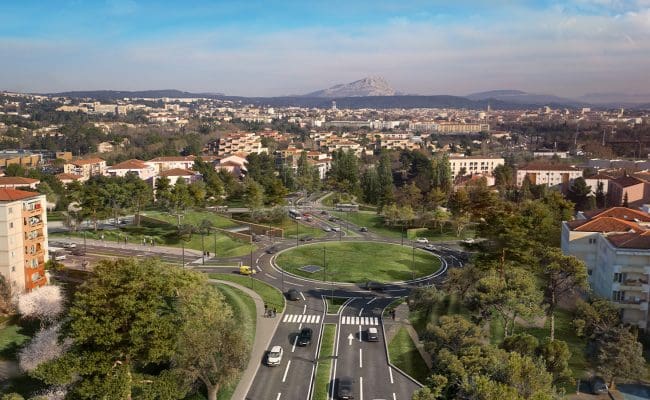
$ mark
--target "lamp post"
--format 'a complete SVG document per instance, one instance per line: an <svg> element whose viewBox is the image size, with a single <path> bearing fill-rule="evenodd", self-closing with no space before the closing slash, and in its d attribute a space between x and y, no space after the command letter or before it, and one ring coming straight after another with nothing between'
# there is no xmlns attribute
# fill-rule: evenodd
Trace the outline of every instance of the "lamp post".
<svg viewBox="0 0 650 400"><path fill-rule="evenodd" d="M296 223L296 245L298 248L299 244L299 226L297 218L295 221Z"/></svg>
<svg viewBox="0 0 650 400"><path fill-rule="evenodd" d="M217 232L215 229L214 234L214 255L216 258L217 252Z"/></svg>
<svg viewBox="0 0 650 400"><path fill-rule="evenodd" d="M416 242L412 241L412 280L415 280L415 243Z"/></svg>

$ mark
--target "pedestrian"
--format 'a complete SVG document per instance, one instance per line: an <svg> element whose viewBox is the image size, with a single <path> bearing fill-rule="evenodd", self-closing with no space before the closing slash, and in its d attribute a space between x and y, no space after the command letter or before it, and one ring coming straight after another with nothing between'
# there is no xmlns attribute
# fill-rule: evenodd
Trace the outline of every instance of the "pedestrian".
<svg viewBox="0 0 650 400"><path fill-rule="evenodd" d="M273 310L273 314L272 314L275 319L276 315L276 309L274 306Z"/></svg>
<svg viewBox="0 0 650 400"><path fill-rule="evenodd" d="M395 320L396 314L395 310L392 310L391 313L392 320Z"/></svg>
<svg viewBox="0 0 650 400"><path fill-rule="evenodd" d="M208 258L210 257L210 253L208 250L207 254Z"/></svg>
<svg viewBox="0 0 650 400"><path fill-rule="evenodd" d="M268 306L265 302L264 304L264 316L266 317L268 313Z"/></svg>

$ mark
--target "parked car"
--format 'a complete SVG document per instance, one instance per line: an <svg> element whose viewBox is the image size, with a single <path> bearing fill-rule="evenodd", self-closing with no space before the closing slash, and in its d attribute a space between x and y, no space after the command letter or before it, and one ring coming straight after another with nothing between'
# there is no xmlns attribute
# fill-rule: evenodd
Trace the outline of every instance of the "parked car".
<svg viewBox="0 0 650 400"><path fill-rule="evenodd" d="M298 336L297 343L298 346L307 346L311 344L312 336L313 336L313 332L311 328L302 328Z"/></svg>
<svg viewBox="0 0 650 400"><path fill-rule="evenodd" d="M378 333L378 331L376 327L369 327L367 331L367 340L370 342L374 342L379 340Z"/></svg>
<svg viewBox="0 0 650 400"><path fill-rule="evenodd" d="M362 227L358 230L361 232L368 232L368 228L366 227Z"/></svg>
<svg viewBox="0 0 650 400"><path fill-rule="evenodd" d="M64 242L62 245L63 248L67 249L71 249L76 247L78 246L74 243L70 242Z"/></svg>
<svg viewBox="0 0 650 400"><path fill-rule="evenodd" d="M297 301L300 299L300 295L297 289L292 288L287 291L287 299L291 301Z"/></svg>
<svg viewBox="0 0 650 400"><path fill-rule="evenodd" d="M419 238L417 238L416 241L418 243L427 243L429 242L427 238L421 237Z"/></svg>
<svg viewBox="0 0 650 400"><path fill-rule="evenodd" d="M354 399L353 382L352 378L347 377L338 379L338 388L337 395L338 399L345 400Z"/></svg>
<svg viewBox="0 0 650 400"><path fill-rule="evenodd" d="M598 376L594 376L590 379L589 383L591 391L594 394L603 394L608 393L608 388L603 378Z"/></svg>
<svg viewBox="0 0 650 400"><path fill-rule="evenodd" d="M360 286L361 289L372 291L373 290L382 292L385 288L385 286L383 283L372 281L363 282Z"/></svg>
<svg viewBox="0 0 650 400"><path fill-rule="evenodd" d="M265 363L269 366L276 366L281 364L283 354L283 350L281 346L273 346L267 355L267 363Z"/></svg>

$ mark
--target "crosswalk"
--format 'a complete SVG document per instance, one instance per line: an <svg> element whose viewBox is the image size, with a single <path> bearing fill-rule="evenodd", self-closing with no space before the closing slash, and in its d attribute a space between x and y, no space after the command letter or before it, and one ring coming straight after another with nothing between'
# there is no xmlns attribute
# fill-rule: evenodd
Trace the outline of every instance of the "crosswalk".
<svg viewBox="0 0 650 400"><path fill-rule="evenodd" d="M346 316L341 316L341 323L344 325L379 325L378 317L366 317Z"/></svg>
<svg viewBox="0 0 650 400"><path fill-rule="evenodd" d="M317 324L320 323L321 315L291 314L285 314L283 318L282 322L289 323L313 323Z"/></svg>

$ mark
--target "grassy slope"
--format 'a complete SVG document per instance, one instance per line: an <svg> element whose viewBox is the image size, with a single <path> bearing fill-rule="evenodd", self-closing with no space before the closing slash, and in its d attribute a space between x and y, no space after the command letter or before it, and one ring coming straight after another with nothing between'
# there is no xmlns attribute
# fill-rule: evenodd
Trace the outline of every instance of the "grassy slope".
<svg viewBox="0 0 650 400"><path fill-rule="evenodd" d="M413 252L411 247L387 244L363 242L333 242L324 244L310 245L303 245L297 248L283 252L277 257L277 263L290 272L299 275L316 279L323 279L324 272L327 280L333 280L347 282L361 282L369 280L388 282L412 279L412 262ZM431 274L440 268L440 261L429 253L415 249L415 277ZM327 249L325 256L326 269L313 274L297 269L306 265L323 265L323 248Z"/></svg>
<svg viewBox="0 0 650 400"><path fill-rule="evenodd" d="M284 296L279 290L263 282L256 279L240 275L221 273L210 273L209 278L234 282L246 287L250 288L260 295L260 296L270 308L276 307L278 312L284 311Z"/></svg>
<svg viewBox="0 0 650 400"><path fill-rule="evenodd" d="M239 324L240 328L249 344L252 347L255 335L256 323L256 317L257 313L254 301L242 291L236 288L223 284L217 284L216 287L224 296L226 300L233 310L233 317ZM219 391L218 398L224 400L231 399L233 393L237 385L237 381Z"/></svg>
<svg viewBox="0 0 650 400"><path fill-rule="evenodd" d="M314 384L314 391L312 400L327 400L330 383L330 370L332 362L331 358L325 359L322 358L333 355L335 335L336 331L336 325L332 324L325 324L322 339L320 350L320 355L321 361L318 362Z"/></svg>
<svg viewBox="0 0 650 400"><path fill-rule="evenodd" d="M429 370L425 362L417 349L406 328L401 327L398 332L388 345L389 356L392 363L412 377L422 383L425 381L429 374Z"/></svg>
<svg viewBox="0 0 650 400"><path fill-rule="evenodd" d="M181 220L182 223L187 224L191 224L197 226L201 224L202 220L206 219L210 221L215 227L225 229L237 226L239 225L237 223L225 217L213 212L189 210L185 212L184 216ZM165 221L175 225L178 221L177 217L164 212L156 211L150 211L146 213L147 216Z"/></svg>

